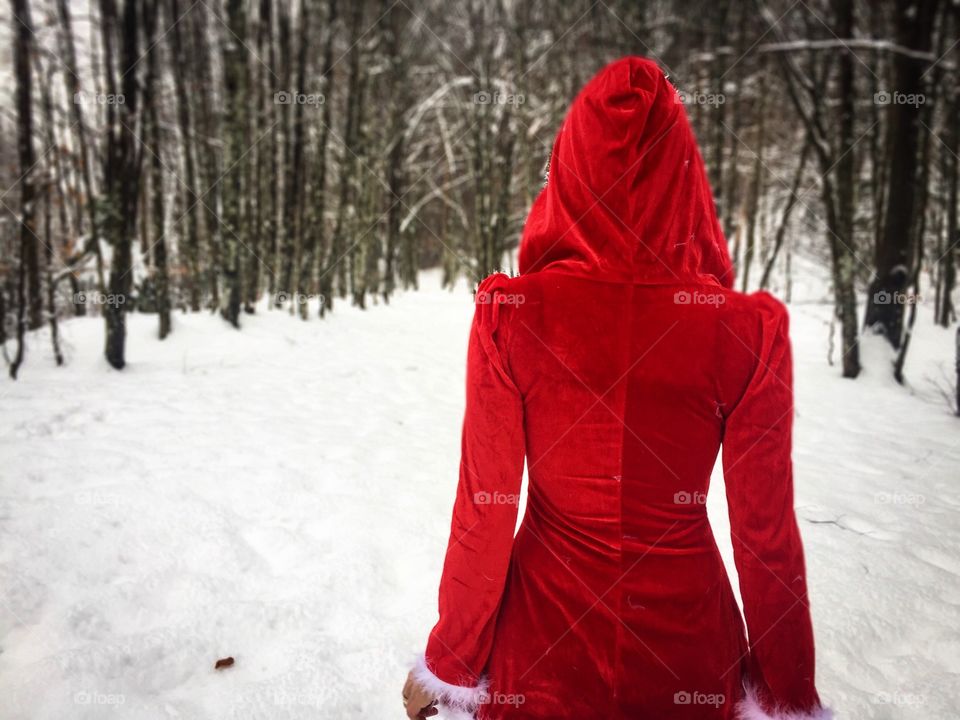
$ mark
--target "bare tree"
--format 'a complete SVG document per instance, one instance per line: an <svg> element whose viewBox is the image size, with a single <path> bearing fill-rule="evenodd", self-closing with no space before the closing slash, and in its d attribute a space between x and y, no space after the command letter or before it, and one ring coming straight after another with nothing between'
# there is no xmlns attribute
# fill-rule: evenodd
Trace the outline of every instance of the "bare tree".
<svg viewBox="0 0 960 720"><path fill-rule="evenodd" d="M200 243L198 213L199 200L196 191L195 145L191 120L191 110L186 75L188 64L181 27L181 12L179 0L169 0L170 25L168 33L172 57L171 69L173 74L177 108L177 116L184 170L183 187L184 191L183 202L185 209L182 216L185 221L181 249L185 268L184 281L189 307L195 312L200 309L202 286L200 268Z"/></svg>
<svg viewBox="0 0 960 720"><path fill-rule="evenodd" d="M889 162L886 210L882 233L877 250L875 276L868 291L865 325L880 329L893 347L899 348L902 337L904 303L896 300L903 296L913 274L915 264L912 241L917 199L916 175L918 168L918 145L920 133L920 99L924 94L923 76L928 63L923 57L931 48L934 22L939 0L895 0L895 23L898 46L915 52L897 52L893 58L894 80L887 109Z"/></svg>
<svg viewBox="0 0 960 720"><path fill-rule="evenodd" d="M31 285L39 301L39 272L28 271L28 265L37 263L37 236L35 230L35 202L36 194L34 184L35 155L33 145L31 58L33 51L33 32L28 0L12 0L14 42L14 72L16 80L16 99L18 127L19 185L20 189L18 282L17 287L17 350L10 367L11 378L16 378L24 357L24 338L27 322L26 318L28 283L36 282L36 286ZM37 312L31 295L31 314Z"/></svg>
<svg viewBox="0 0 960 720"><path fill-rule="evenodd" d="M235 327L239 327L239 321L242 298L243 265L242 258L245 230L242 223L242 195L244 191L242 169L237 167L243 160L246 150L244 145L246 120L248 110L246 81L247 77L245 40L246 34L246 14L244 0L228 0L226 7L228 32L224 37L223 54L224 84L224 127L226 176L223 181L224 188L223 195L223 249L221 270L225 294L221 311L222 316Z"/></svg>
<svg viewBox="0 0 960 720"><path fill-rule="evenodd" d="M960 229L958 225L958 182L960 178L960 162L957 157L960 152L960 84L955 79L946 86L943 143L941 155L941 171L946 184L946 218L943 245L938 249L936 261L939 267L937 293L936 321L945 328L952 322L956 320L956 311L951 297L956 285L956 253L960 238ZM960 29L960 5L953 3L949 11L949 36L955 36Z"/></svg>
<svg viewBox="0 0 960 720"><path fill-rule="evenodd" d="M53 209L54 202L58 204L60 233L66 238L68 231L68 224L66 216L66 203L61 192L61 169L51 94L54 77L51 68L53 63L48 63L46 71L37 57L37 77L44 77L45 81L40 86L46 148L54 154L53 165L46 169L43 185L44 215L44 233L43 250L46 290L47 319L50 327L52 348L56 364L63 365L63 358L59 344L59 327L56 302L57 286L54 270ZM74 305L79 305L77 296L74 294ZM76 279L71 272L70 277Z"/></svg>
<svg viewBox="0 0 960 720"><path fill-rule="evenodd" d="M150 157L150 212L153 220L154 240L147 250L152 252L154 272L154 289L159 322L158 335L162 341L171 331L171 323L164 194L164 169L161 157L162 149L158 102L160 75L159 58L162 48L157 37L157 29L161 0L143 0L142 11L144 31L148 48L146 57L147 69L143 87L146 134Z"/></svg>
<svg viewBox="0 0 960 720"><path fill-rule="evenodd" d="M114 0L100 0L104 58L104 84L108 97L123 99L119 102L106 104L107 112L106 143L104 167L104 233L113 250L104 314L106 327L105 356L110 365L117 369L125 367L126 309L132 285L132 241L136 231L141 158L136 145L136 127L139 110L138 98L140 90L136 70L138 59L138 0L124 0L121 26L117 27L117 14ZM113 58L119 43L119 58Z"/></svg>

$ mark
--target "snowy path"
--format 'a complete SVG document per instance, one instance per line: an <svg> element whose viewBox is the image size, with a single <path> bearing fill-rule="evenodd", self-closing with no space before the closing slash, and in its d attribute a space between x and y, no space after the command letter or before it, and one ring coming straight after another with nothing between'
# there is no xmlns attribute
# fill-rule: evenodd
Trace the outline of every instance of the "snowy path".
<svg viewBox="0 0 960 720"><path fill-rule="evenodd" d="M18 383L0 382L0 717L11 720L210 718L400 718L399 693L407 662L431 626L457 471L465 341L472 309L468 293L442 293L429 273L424 289L363 313L341 305L328 321L304 323L277 312L246 318L243 332L232 332L213 316L177 316L175 334L162 344L153 339L153 317L133 317L128 371L113 373L100 361L101 322L76 319L64 325L70 365L54 369L45 349L34 349ZM797 504L806 545L819 653L819 686L843 719L953 719L960 698L960 424L923 378L951 366L951 336L922 319L910 370L917 392L891 387L879 344L867 341L868 376L845 382L824 362L827 306L810 303L792 307L797 383ZM709 506L723 542L722 493L712 492ZM230 670L214 672L213 661L230 654L238 661Z"/></svg>

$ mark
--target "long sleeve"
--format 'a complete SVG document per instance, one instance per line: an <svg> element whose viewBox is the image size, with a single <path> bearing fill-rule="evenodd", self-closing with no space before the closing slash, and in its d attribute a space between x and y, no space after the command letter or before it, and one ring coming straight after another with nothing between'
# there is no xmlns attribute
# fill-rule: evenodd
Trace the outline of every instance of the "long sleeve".
<svg viewBox="0 0 960 720"><path fill-rule="evenodd" d="M506 310L498 289L507 277L495 274L480 284L468 351L466 401L458 488L439 593L439 620L430 634L425 654L414 671L419 682L447 705L469 711L484 698L484 682L481 676L492 645L494 628L508 572L516 522L524 459L523 405L521 397L501 357L498 347L502 313Z"/></svg>
<svg viewBox="0 0 960 720"><path fill-rule="evenodd" d="M749 349L741 338L731 342L753 369L741 396L726 418L723 441L723 464L735 561L738 572L749 643L746 683L747 695L741 707L742 716L751 720L825 720L833 715L821 706L814 680L814 641L808 601L803 550L794 509L791 449L793 413L792 362L786 309L771 297L761 295L760 349Z"/></svg>

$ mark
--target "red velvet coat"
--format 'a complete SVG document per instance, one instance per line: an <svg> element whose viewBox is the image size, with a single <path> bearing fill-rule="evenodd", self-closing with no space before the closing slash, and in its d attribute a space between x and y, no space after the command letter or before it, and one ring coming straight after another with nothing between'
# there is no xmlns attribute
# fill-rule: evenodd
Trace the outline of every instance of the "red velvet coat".
<svg viewBox="0 0 960 720"><path fill-rule="evenodd" d="M801 542L794 513L791 465L792 385L787 310L767 293L746 295L731 291L732 270L700 155L676 91L654 63L628 57L605 68L585 86L570 109L553 147L547 184L531 209L522 237L519 277L493 275L480 285L468 351L467 394L459 485L439 596L440 616L415 675L448 705L484 718L724 720L735 718L828 718L814 686L814 650ZM733 543L744 608L741 616L711 530L704 503L712 467L721 448ZM514 537L524 459L530 476L526 514Z"/></svg>

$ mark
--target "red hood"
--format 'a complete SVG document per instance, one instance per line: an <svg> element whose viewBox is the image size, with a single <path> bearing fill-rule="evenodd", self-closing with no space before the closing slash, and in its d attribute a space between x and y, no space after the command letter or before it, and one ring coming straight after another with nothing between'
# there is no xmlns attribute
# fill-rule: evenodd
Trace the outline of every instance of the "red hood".
<svg viewBox="0 0 960 720"><path fill-rule="evenodd" d="M521 275L549 268L606 279L649 282L706 281L732 286L733 273L725 240L717 218L703 162L677 92L655 63L640 57L626 57L605 67L583 88L571 106L553 145L547 184L533 204L525 225L518 259Z"/></svg>

